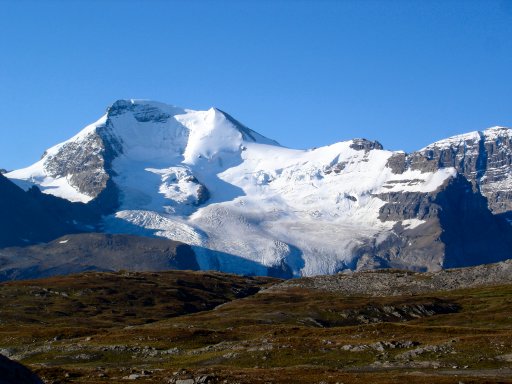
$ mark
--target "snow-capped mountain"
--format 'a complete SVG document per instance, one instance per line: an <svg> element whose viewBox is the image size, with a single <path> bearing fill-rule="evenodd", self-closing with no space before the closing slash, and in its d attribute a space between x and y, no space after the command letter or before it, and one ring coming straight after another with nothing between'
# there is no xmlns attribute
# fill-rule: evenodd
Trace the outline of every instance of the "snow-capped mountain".
<svg viewBox="0 0 512 384"><path fill-rule="evenodd" d="M510 226L504 219L512 206L512 130L498 127L440 141L411 154L384 150L378 142L358 139L309 150L289 149L249 129L226 113L214 108L204 111L193 111L151 101L119 100L98 120L67 141L48 149L40 161L27 168L11 172L5 175L24 189L36 185L45 193L94 206L103 213L102 227L105 232L138 234L164 237L193 245L200 268L242 273L293 275L329 274L345 269L384 267L389 266L420 270L434 270L449 266L469 265L509 258L512 253Z"/></svg>

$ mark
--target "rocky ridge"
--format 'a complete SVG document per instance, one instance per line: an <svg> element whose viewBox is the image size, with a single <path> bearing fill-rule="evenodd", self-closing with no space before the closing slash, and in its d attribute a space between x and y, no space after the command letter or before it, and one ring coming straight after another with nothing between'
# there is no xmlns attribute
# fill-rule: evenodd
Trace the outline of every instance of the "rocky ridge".
<svg viewBox="0 0 512 384"><path fill-rule="evenodd" d="M11 247L0 249L0 281L25 279L64 275L86 271L154 271L177 270L198 270L199 266L194 252L190 246L167 239L163 239L119 234L83 233L81 234L69 234L47 243L22 247Z"/></svg>
<svg viewBox="0 0 512 384"><path fill-rule="evenodd" d="M340 273L335 275L308 277L286 281L268 288L269 291L297 287L338 293L348 296L370 296L374 297L415 295L454 290L508 284L512 284L512 259L502 262L465 268L449 269L435 272L417 273L409 271L397 270L370 271L350 273Z"/></svg>

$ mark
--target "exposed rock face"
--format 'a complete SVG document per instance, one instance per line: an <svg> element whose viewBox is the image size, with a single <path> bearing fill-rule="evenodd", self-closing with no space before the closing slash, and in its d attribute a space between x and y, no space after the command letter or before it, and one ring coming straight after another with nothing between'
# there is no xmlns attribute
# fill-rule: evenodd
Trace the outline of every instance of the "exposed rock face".
<svg viewBox="0 0 512 384"><path fill-rule="evenodd" d="M195 254L190 246L170 240L129 235L113 235L97 233L85 233L64 236L49 243L20 248L16 247L0 249L0 281L53 276L94 270L101 271L116 271L120 270L141 271L158 271L174 269L183 270L199 270Z"/></svg>
<svg viewBox="0 0 512 384"><path fill-rule="evenodd" d="M389 159L388 166L396 173L403 173L406 169L417 170L424 172L431 172L441 168L453 167L462 175L471 182L473 190L479 191L487 198L489 207L493 213L498 214L505 213L512 210L512 195L511 191L512 183L512 137L511 130L507 128L497 127L486 130L457 136L437 142L409 155L403 154L396 154Z"/></svg>
<svg viewBox="0 0 512 384"><path fill-rule="evenodd" d="M43 381L27 368L21 364L13 361L2 355L0 355L0 384L44 384Z"/></svg>
<svg viewBox="0 0 512 384"><path fill-rule="evenodd" d="M107 110L108 115L112 117L120 115L127 112L132 112L136 120L140 122L147 122L151 121L162 122L166 122L171 116L170 114L166 113L157 107L145 104L139 104L133 103L127 100L116 100Z"/></svg>
<svg viewBox="0 0 512 384"><path fill-rule="evenodd" d="M391 169L395 174L403 174L408 168L408 159L407 155L403 152L398 152L394 154L388 159L387 163L387 167Z"/></svg>
<svg viewBox="0 0 512 384"><path fill-rule="evenodd" d="M417 270L434 270L459 266L468 266L499 261L509 258L512 254L512 228L502 217L493 215L487 205L487 199L472 188L472 183L461 174L448 181L442 188L430 193L420 193L416 192L383 194L378 197L387 202L380 210L380 220L398 222L393 229L393 233L382 242L361 248L357 269L372 269L386 267ZM404 220L422 220L419 226L412 228L401 225Z"/></svg>
<svg viewBox="0 0 512 384"><path fill-rule="evenodd" d="M170 213L174 212L175 207L184 204L196 207L201 205L210 199L210 193L206 186L199 181L188 168L182 167L174 167L168 169L168 173L162 178L163 183L161 189L169 200L167 207L167 211Z"/></svg>
<svg viewBox="0 0 512 384"><path fill-rule="evenodd" d="M362 138L352 139L352 145L351 143L350 148L357 150L362 150L366 152L376 149L382 150L383 148L382 144L377 141L372 141Z"/></svg>
<svg viewBox="0 0 512 384"><path fill-rule="evenodd" d="M82 193L95 198L98 204L104 209L113 211L118 206L116 187L111 181L115 173L112 169L112 162L116 156L122 153L122 147L112 130L109 118L107 118L105 124L87 135L81 142L70 142L63 144L56 153L46 158L44 165L51 177L58 178L66 177L72 186Z"/></svg>

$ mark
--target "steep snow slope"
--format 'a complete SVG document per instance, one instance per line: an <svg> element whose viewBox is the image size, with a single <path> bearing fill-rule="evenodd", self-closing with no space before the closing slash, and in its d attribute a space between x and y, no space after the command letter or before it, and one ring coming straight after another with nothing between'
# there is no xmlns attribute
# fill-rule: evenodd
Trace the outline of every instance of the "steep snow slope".
<svg viewBox="0 0 512 384"><path fill-rule="evenodd" d="M103 117L71 139L48 150L39 162L27 168L12 172L6 175L23 188L36 184L45 192L74 201L90 202L113 196L118 205L105 210L104 230L111 233L121 232L165 237L194 245L199 265L204 269L218 269L229 272L290 275L334 273L345 268L354 268L361 249L369 244L376 248L394 233L398 224L402 230L413 230L427 221L428 217L399 215L383 219L382 210L393 203L390 195L425 196L441 189L457 176L456 164L428 169L403 165L399 173L392 165L408 157L402 152L385 151L379 143L358 139L309 150L296 150L285 148L247 128L226 113L214 108L204 111L193 111L150 101L121 100L114 103Z"/></svg>

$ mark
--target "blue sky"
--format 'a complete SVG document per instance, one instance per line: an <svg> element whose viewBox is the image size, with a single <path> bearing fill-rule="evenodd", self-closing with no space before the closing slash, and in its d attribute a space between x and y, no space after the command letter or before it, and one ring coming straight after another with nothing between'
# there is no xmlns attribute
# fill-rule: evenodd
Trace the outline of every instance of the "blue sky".
<svg viewBox="0 0 512 384"><path fill-rule="evenodd" d="M325 145L355 137L364 137L381 141L385 148L411 151L447 136L497 125L512 126L512 0L452 1L377 1L277 0L243 1L59 0L0 0L0 168L15 169L36 161L45 149L70 137L101 116L108 105L119 98L148 98L192 109L204 109L215 106L228 112L253 129L290 147L303 148Z"/></svg>

